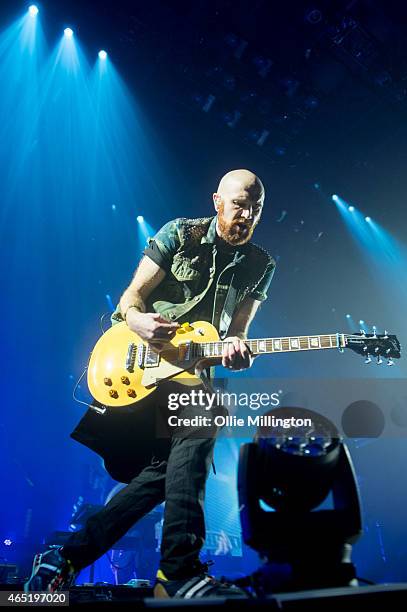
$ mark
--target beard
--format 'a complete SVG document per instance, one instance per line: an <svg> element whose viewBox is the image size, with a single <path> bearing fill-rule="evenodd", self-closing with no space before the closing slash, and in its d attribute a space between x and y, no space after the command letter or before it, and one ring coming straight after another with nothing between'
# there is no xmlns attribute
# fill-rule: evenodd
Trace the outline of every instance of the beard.
<svg viewBox="0 0 407 612"><path fill-rule="evenodd" d="M243 245L251 239L253 235L255 226L251 222L244 219L238 218L235 219L230 222L226 221L224 214L224 205L222 202L218 207L218 228L222 239L229 244L233 246Z"/></svg>

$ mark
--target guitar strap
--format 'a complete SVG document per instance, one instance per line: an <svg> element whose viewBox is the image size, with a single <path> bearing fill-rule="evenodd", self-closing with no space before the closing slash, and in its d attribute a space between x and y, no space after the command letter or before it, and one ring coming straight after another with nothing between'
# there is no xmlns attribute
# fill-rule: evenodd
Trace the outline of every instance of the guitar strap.
<svg viewBox="0 0 407 612"><path fill-rule="evenodd" d="M221 339L225 338L231 323L232 318L236 302L237 290L233 283L235 275L235 270L232 276L220 318L219 327L219 335Z"/></svg>

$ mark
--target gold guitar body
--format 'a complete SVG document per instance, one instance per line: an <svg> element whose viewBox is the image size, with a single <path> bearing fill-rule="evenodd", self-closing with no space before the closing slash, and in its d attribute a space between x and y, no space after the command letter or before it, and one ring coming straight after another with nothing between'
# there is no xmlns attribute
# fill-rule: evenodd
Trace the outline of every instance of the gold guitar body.
<svg viewBox="0 0 407 612"><path fill-rule="evenodd" d="M103 405L112 407L130 405L142 399L154 391L160 382L171 379L188 386L195 386L202 383L195 373L196 366L203 363L202 358L194 357L193 345L202 342L215 342L219 340L218 332L212 324L204 321L199 321L192 324L185 323L177 331L174 337L160 353L153 350L149 344L129 329L125 322L116 324L103 334L94 347L89 361L87 377L89 390L94 398Z"/></svg>

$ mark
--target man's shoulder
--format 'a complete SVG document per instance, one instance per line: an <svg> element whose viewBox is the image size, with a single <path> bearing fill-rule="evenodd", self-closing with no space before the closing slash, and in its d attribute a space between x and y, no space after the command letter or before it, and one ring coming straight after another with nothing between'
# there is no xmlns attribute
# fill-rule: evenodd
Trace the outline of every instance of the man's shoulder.
<svg viewBox="0 0 407 612"><path fill-rule="evenodd" d="M272 255L263 247L257 244L250 241L247 245L247 255L250 264L257 262L261 262L266 267L276 267L276 262Z"/></svg>
<svg viewBox="0 0 407 612"><path fill-rule="evenodd" d="M169 233L177 234L183 241L196 240L200 240L207 232L209 227L215 216L210 216L208 217L201 217L195 218L179 217L170 221L165 224L162 229Z"/></svg>

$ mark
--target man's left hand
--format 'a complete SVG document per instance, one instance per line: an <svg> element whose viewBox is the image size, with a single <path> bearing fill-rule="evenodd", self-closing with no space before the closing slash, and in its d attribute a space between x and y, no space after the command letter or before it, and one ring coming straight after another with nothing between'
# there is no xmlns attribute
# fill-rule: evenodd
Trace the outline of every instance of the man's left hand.
<svg viewBox="0 0 407 612"><path fill-rule="evenodd" d="M228 344L224 344L222 356L222 365L227 368L233 370L243 370L252 366L253 358L245 342L236 336L232 337L228 337L223 341Z"/></svg>

